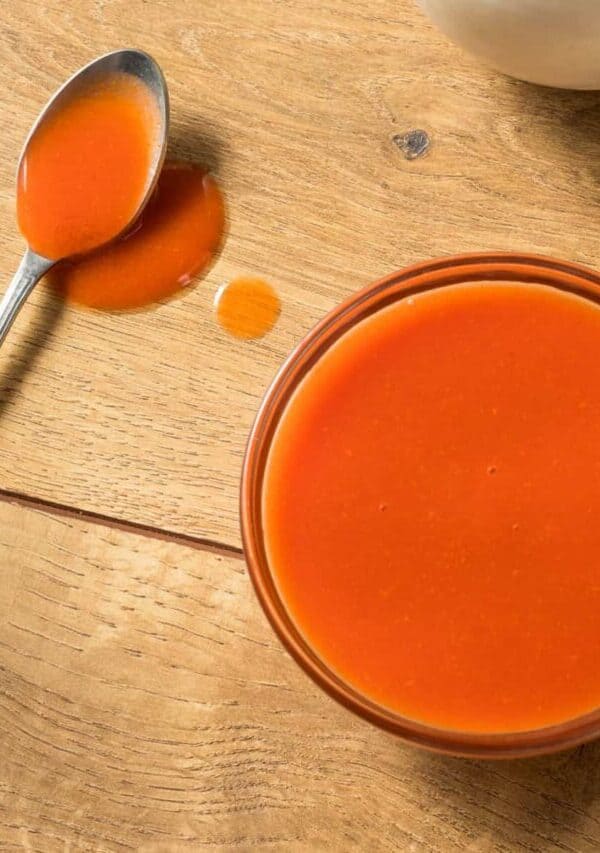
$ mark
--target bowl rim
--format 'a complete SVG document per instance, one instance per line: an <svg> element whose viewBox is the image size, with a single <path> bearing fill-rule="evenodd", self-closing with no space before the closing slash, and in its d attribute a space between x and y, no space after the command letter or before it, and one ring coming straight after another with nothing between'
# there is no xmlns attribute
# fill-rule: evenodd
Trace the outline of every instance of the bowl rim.
<svg viewBox="0 0 600 853"><path fill-rule="evenodd" d="M243 463L240 494L240 518L244 554L253 586L262 608L279 639L301 668L330 696L365 720L396 735L405 741L433 751L466 757L483 758L506 758L525 757L558 751L584 743L600 735L600 708L589 713L554 725L532 730L502 733L467 732L430 726L403 716L371 700L339 677L310 646L290 616L275 584L268 562L262 534L262 483L271 441L279 419L295 389L323 353L346 332L362 320L402 298L453 284L498 281L544 284L600 303L600 274L578 264L532 254L484 252L443 257L409 266L374 282L339 304L311 329L283 362L262 399L248 439Z"/></svg>

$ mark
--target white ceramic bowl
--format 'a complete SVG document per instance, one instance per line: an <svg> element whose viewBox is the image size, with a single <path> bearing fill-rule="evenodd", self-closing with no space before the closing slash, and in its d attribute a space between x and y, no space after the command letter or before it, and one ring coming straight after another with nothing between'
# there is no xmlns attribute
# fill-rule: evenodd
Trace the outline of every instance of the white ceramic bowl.
<svg viewBox="0 0 600 853"><path fill-rule="evenodd" d="M420 6L446 35L496 69L516 78L543 85L574 89L600 89L600 0L416 0Z"/></svg>

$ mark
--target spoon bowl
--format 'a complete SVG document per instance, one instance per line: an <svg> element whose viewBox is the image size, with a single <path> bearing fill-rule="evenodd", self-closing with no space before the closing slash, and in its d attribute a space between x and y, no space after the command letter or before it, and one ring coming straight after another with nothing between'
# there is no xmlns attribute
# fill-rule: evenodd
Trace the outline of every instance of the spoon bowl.
<svg viewBox="0 0 600 853"><path fill-rule="evenodd" d="M20 156L17 173L19 177L27 170L27 156L30 151L32 143L50 120L55 121L57 115L73 98L96 90L116 75L126 75L143 84L150 96L156 125L153 129L153 139L145 182L136 207L125 224L120 223L108 237L86 247L86 252L120 237L130 229L144 208L154 189L164 161L168 133L169 117L168 89L160 67L149 55L142 51L127 49L109 53L96 59L78 71L57 90L40 114L27 137ZM28 247L16 273L0 303L0 344L3 342L22 305L42 276L58 261L70 256L64 253L57 257L48 258ZM89 198L92 205L95 199Z"/></svg>

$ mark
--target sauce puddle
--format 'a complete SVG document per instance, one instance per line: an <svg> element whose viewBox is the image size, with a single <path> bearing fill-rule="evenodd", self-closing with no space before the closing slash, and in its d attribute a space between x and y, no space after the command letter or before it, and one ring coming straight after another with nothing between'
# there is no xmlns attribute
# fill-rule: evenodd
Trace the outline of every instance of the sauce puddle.
<svg viewBox="0 0 600 853"><path fill-rule="evenodd" d="M79 259L62 263L49 273L48 278L61 295L70 301L90 307L109 310L138 308L174 295L182 290L212 262L220 246L225 224L224 202L216 181L199 166L183 163L167 163L159 177L156 191L146 207L134 229L123 238Z"/></svg>

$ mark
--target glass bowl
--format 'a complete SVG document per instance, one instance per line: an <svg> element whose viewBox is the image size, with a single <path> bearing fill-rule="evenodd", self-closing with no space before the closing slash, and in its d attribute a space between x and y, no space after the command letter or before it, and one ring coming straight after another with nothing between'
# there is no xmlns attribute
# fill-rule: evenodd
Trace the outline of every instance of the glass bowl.
<svg viewBox="0 0 600 853"><path fill-rule="evenodd" d="M263 478L272 438L280 417L298 384L324 352L348 330L367 317L396 301L423 291L469 282L501 281L543 284L600 302L600 275L572 263L530 255L484 253L449 257L425 262L397 272L361 291L337 307L312 329L283 364L263 400L249 438L243 467L241 491L241 523L245 557L257 596L273 628L294 659L323 690L347 708L368 721L416 745L443 753L478 758L523 757L551 752L575 746L600 735L600 710L559 724L529 731L486 734L436 728L402 716L376 703L344 681L312 649L291 617L279 593L267 559L261 515Z"/></svg>

